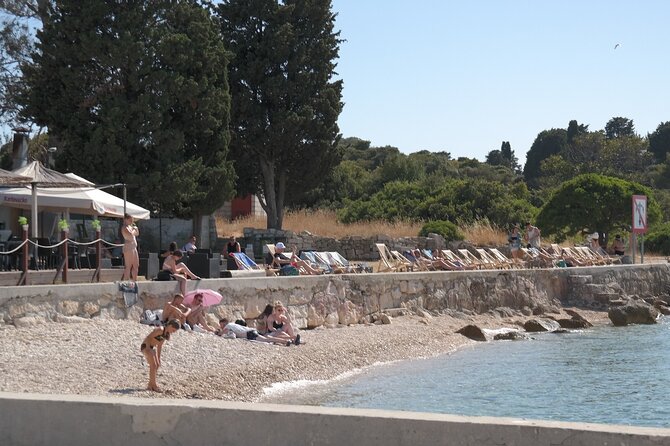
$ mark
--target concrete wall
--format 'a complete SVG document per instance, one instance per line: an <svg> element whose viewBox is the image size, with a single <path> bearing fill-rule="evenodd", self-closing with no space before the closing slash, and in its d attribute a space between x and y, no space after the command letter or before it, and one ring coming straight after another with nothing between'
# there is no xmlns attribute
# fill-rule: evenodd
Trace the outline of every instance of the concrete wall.
<svg viewBox="0 0 670 446"><path fill-rule="evenodd" d="M526 446L560 445L571 446L657 446L670 444L670 429L641 428L637 427L537 421L486 417L471 417L407 412L204 401L153 400L123 397L114 398L0 393L0 444L18 446L87 446L96 444L129 446L176 445L270 445L275 446L328 445L413 445L495 446L503 445Z"/></svg>
<svg viewBox="0 0 670 446"><path fill-rule="evenodd" d="M218 290L224 297L221 304L210 308L212 321L224 316L235 318L255 318L268 303L281 299L288 307L300 328L356 323L370 314L390 308L419 308L438 313L447 310L467 311L482 313L501 307L541 313L563 303L606 309L610 301L633 295L645 297L667 294L667 285L670 281L670 264L645 265L625 265L605 267L410 273L358 274L286 277L261 277L188 281L188 289L207 288ZM178 284L174 282L139 282L138 303L127 309L117 283L83 284L0 288L0 323L35 323L47 321L63 321L68 317L98 317L116 319L138 319L144 309L159 309L178 289Z"/></svg>

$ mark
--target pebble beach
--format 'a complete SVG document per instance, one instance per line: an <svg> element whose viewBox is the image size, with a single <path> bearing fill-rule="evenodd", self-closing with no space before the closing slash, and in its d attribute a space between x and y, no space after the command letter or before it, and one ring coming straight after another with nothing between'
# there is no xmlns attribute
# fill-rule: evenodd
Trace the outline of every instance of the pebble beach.
<svg viewBox="0 0 670 446"><path fill-rule="evenodd" d="M11 325L0 325L0 391L63 394L197 399L281 403L281 393L267 393L272 384L303 380L312 381L333 379L342 374L380 363L446 354L476 342L454 332L468 324L476 324L484 328L518 327L519 323L529 318L524 316L501 318L492 314L422 317L411 314L394 318L389 325L355 325L338 328L322 328L300 332L306 344L290 347L223 338L211 334L180 331L164 344L158 378L161 393L147 391L148 367L144 362L138 346L152 328L132 321L91 319L70 323L48 323L18 328ZM594 324L609 323L606 313L579 311Z"/></svg>

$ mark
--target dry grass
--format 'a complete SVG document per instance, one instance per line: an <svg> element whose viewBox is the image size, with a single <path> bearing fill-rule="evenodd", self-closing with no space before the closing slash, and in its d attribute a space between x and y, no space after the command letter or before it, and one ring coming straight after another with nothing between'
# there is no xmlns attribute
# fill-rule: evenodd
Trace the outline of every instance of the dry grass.
<svg viewBox="0 0 670 446"><path fill-rule="evenodd" d="M362 222L351 224L338 223L335 212L322 210L303 210L299 211L286 213L284 217L283 229L295 232L307 231L313 234L325 237L341 238L354 235L366 237L383 234L394 238L412 236L416 236L421 228L421 223L405 222L392 223L381 221ZM266 219L262 217L249 217L229 222L217 215L216 219L217 233L226 236L231 235L242 236L244 228L250 227L257 228L266 228Z"/></svg>
<svg viewBox="0 0 670 446"><path fill-rule="evenodd" d="M285 215L283 228L295 232L308 231L313 234L325 237L341 238L354 235L366 237L382 234L395 238L417 236L421 228L421 223L405 221L393 223L382 221L375 221L346 224L339 223L333 211L318 210L314 211L303 210L294 212L289 212ZM507 244L507 233L486 221L480 221L461 229L467 241L479 246L498 246ZM229 222L217 215L217 232L225 237L229 235L243 236L243 228L251 227L256 228L266 228L266 221L265 217L248 217Z"/></svg>
<svg viewBox="0 0 670 446"><path fill-rule="evenodd" d="M490 223L488 220L480 220L469 226L464 227L460 227L464 235L466 240L477 246L501 246L506 245L508 236L507 232Z"/></svg>

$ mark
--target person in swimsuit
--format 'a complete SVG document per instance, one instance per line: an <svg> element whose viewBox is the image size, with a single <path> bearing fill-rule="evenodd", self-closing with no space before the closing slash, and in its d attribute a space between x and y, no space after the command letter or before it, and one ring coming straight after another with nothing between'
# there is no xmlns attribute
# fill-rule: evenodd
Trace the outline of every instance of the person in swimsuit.
<svg viewBox="0 0 670 446"><path fill-rule="evenodd" d="M194 329L198 326L207 331L211 332L215 332L216 330L208 324L206 317L205 308L203 304L203 295L200 293L194 295L193 301L190 305L189 311L186 318L187 323Z"/></svg>
<svg viewBox="0 0 670 446"><path fill-rule="evenodd" d="M256 318L256 327L260 334L264 335L268 333L268 325L267 321L269 316L273 313L273 307L271 304L267 304L265 308L261 314Z"/></svg>
<svg viewBox="0 0 670 446"><path fill-rule="evenodd" d="M169 320L178 320L183 327L191 310L183 304L184 298L183 294L175 294L172 301L166 303L163 309L162 318L162 322L165 326Z"/></svg>
<svg viewBox="0 0 670 446"><path fill-rule="evenodd" d="M267 319L268 327L268 336L273 337L290 340L296 345L301 344L301 338L299 334L296 334L290 321L286 313L286 310L281 301L276 301L274 305L273 312Z"/></svg>
<svg viewBox="0 0 670 446"><path fill-rule="evenodd" d="M138 270L139 266L139 257L137 249L137 242L136 237L139 236L139 230L133 221L133 217L128 214L124 214L124 225L122 228L121 232L124 239L123 254L125 268L123 273L122 280L128 279L133 281L137 281Z"/></svg>
<svg viewBox="0 0 670 446"><path fill-rule="evenodd" d="M235 323L230 323L226 317L219 320L219 329L217 329L215 333L219 336L225 336L230 332L234 333L236 338L269 343L278 344L289 346L291 345L291 341L280 339L276 337L269 337L259 334L256 329Z"/></svg>
<svg viewBox="0 0 670 446"><path fill-rule="evenodd" d="M141 345L140 350L149 365L149 380L147 389L151 391L161 392L156 382L157 371L161 363L161 354L162 346L165 341L170 339L170 335L180 328L180 324L178 320L174 319L167 322L166 327L154 329L144 340Z"/></svg>
<svg viewBox="0 0 670 446"><path fill-rule="evenodd" d="M189 277L196 280L200 280L200 277L194 274L184 263L180 263L183 256L183 254L180 250L176 250L171 254L166 257L163 264L163 270L168 271L174 279L180 282L180 287L182 295L186 294L186 282Z"/></svg>
<svg viewBox="0 0 670 446"><path fill-rule="evenodd" d="M234 258L231 255L231 253L241 253L241 246L236 240L234 235L230 237L229 242L225 246L223 254L227 261L227 270L237 270L238 268Z"/></svg>

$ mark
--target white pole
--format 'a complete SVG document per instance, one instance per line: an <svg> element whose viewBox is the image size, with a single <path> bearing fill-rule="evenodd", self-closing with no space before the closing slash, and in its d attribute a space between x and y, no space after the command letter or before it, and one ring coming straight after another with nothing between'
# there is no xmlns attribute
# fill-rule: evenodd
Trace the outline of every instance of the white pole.
<svg viewBox="0 0 670 446"><path fill-rule="evenodd" d="M37 238L38 236L38 212L37 191L37 187L35 182L31 183L32 195L32 205L31 209L32 213L32 219L31 223L32 231L32 237Z"/></svg>

